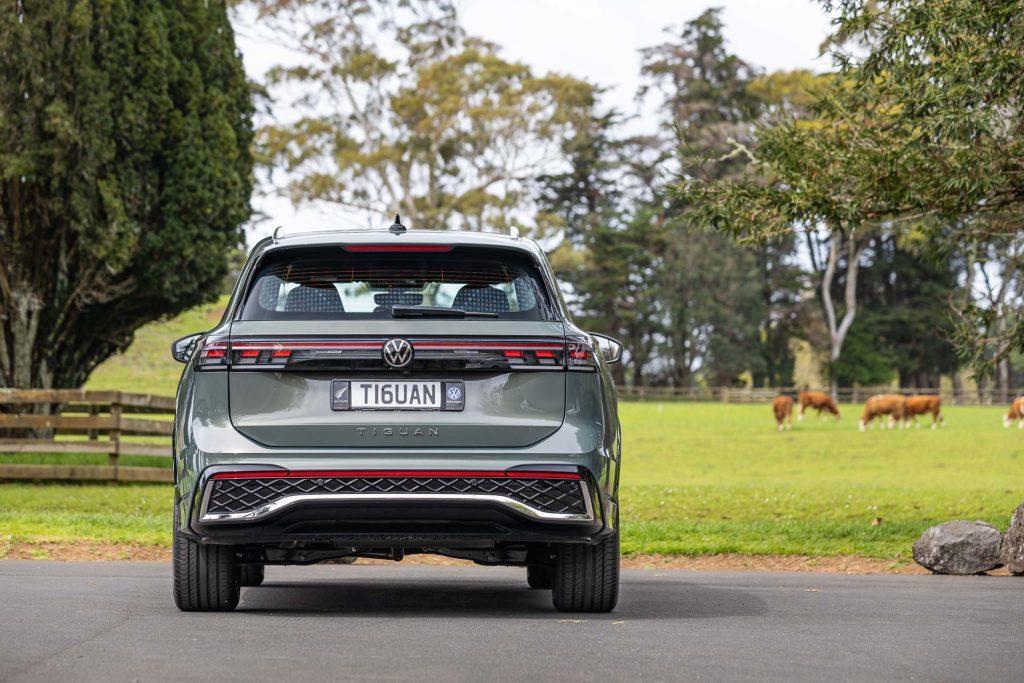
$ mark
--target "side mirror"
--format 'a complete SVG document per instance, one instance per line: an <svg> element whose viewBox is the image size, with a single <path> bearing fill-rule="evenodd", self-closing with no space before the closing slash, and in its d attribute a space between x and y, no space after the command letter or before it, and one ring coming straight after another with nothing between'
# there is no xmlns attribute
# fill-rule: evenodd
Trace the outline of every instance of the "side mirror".
<svg viewBox="0 0 1024 683"><path fill-rule="evenodd" d="M172 356L177 362L187 363L190 359L195 348L197 342L203 335L203 333L195 333L175 340L171 345L171 350Z"/></svg>
<svg viewBox="0 0 1024 683"><path fill-rule="evenodd" d="M593 333L591 335L597 342L598 348L607 363L615 363L621 360L623 349L622 343L615 339L605 335Z"/></svg>

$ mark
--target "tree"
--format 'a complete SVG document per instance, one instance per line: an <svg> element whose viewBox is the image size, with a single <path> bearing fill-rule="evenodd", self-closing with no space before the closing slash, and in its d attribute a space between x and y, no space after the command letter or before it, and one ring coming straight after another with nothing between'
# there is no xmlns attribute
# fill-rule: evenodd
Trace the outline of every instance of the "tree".
<svg viewBox="0 0 1024 683"><path fill-rule="evenodd" d="M957 267L950 258L925 258L919 255L913 231L909 236L891 234L882 236L873 242L860 276L860 298L864 310L856 327L871 344L888 358L888 369L895 372L901 387L939 389L941 375L954 373L958 367L958 358L951 342L954 330L949 308L951 299L957 293Z"/></svg>
<svg viewBox="0 0 1024 683"><path fill-rule="evenodd" d="M46 2L18 4L6 2L0 16L0 182L0 385L18 387L78 387L100 361L128 346L137 327L217 297L226 268L226 253L241 241L240 225L249 217L251 118L250 94L223 2L162 0L142 3Z"/></svg>
<svg viewBox="0 0 1024 683"><path fill-rule="evenodd" d="M664 123L654 134L623 139L615 137L616 114L591 114L591 127L566 145L571 170L543 178L542 205L556 218L548 223L562 227L567 241L552 256L556 268L573 286L582 323L622 338L631 351L632 383L663 382L686 387L700 381L730 385L749 370L762 382L769 370L793 365L787 339L795 320L789 308L800 286L783 251L794 242L781 240L759 256L722 236L707 233L687 219L690 207L668 193L671 178L682 170L675 149L682 137L690 148L715 155L729 150L733 139L746 141L763 106L762 98L751 93L756 71L725 48L719 10L709 10L670 34L670 40L643 50L641 98L657 96ZM717 169L724 177L733 171L725 165Z"/></svg>
<svg viewBox="0 0 1024 683"><path fill-rule="evenodd" d="M958 342L961 353L973 365L983 371L979 377L979 388L994 374L1001 403L1009 400L1014 387L1011 363L1015 346L1020 347L1020 331L1024 324L1024 229L1016 235L996 235L968 242L962 247L965 266L965 289L967 294L957 308L953 338Z"/></svg>
<svg viewBox="0 0 1024 683"><path fill-rule="evenodd" d="M697 172L694 161L708 156L720 159L713 169L704 168L712 178L723 179L742 173L744 160L727 158L734 145L747 143L764 112L784 101L778 94L784 77L767 78L726 48L720 9L709 9L685 25L674 40L641 51L644 81L640 97L659 92L665 119L660 142L663 172L655 191L666 208L668 250L662 279L664 304L669 315L665 347L671 380L675 384L691 384L697 371L712 384L732 384L746 370L762 383L770 373L780 380L791 380L793 359L788 343L796 322L794 306L801 284L792 263L786 263L794 242L784 238L758 250L743 247L720 235L709 235L691 217L693 205L669 191L668 173L687 175ZM685 152L676 156L677 145Z"/></svg>
<svg viewBox="0 0 1024 683"><path fill-rule="evenodd" d="M643 371L655 351L655 329L658 325L657 300L648 284L662 249L660 232L650 216L643 212L631 213L632 199L621 186L626 165L634 146L631 142L617 139L614 134L621 120L618 112L592 112L587 124L577 127L575 135L565 141L562 148L570 166L564 172L541 175L537 180L535 191L540 209L539 220L543 234L559 243L550 255L551 264L560 280L569 283L572 288L569 299L580 323L591 330L612 335L625 343L625 360L612 368L617 383L625 384L627 369L631 371L630 382L643 385Z"/></svg>
<svg viewBox="0 0 1024 683"><path fill-rule="evenodd" d="M554 74L537 76L525 65L501 59L496 45L464 36L451 2L387 0L252 0L259 22L301 57L297 65L283 65L269 72L269 91L289 100L288 107L297 117L261 129L258 143L267 165L287 172L285 191L296 204L322 202L379 215L401 211L422 227L507 230L510 223L534 223L531 181L560 159L560 143L586 116L593 101L593 87L580 80Z"/></svg>
<svg viewBox="0 0 1024 683"><path fill-rule="evenodd" d="M814 98L815 119L810 123L785 115L758 132L755 144L733 150L730 160L743 155L750 161L750 178L708 182L696 177L686 178L677 188L682 196L700 205L703 223L754 239L794 229L816 229L821 225L849 236L864 225L889 225L893 230L925 218L926 239L933 250L955 253L965 245L994 236L1020 240L1024 205L1024 129L1018 123L1024 100L1024 51L1024 17L1016 0L921 2L917 0L826 0L822 3L836 14L836 45L853 36L869 36L868 52L832 49L837 71L831 84ZM995 364L1015 347L1024 347L1024 316L1016 316L1000 335L1012 341L988 361ZM986 327L983 315L965 327L977 331Z"/></svg>

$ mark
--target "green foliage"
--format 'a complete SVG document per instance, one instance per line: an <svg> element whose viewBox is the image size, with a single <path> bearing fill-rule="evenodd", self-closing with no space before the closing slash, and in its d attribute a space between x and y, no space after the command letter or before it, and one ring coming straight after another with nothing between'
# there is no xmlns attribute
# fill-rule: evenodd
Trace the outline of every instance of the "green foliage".
<svg viewBox="0 0 1024 683"><path fill-rule="evenodd" d="M860 297L863 310L853 330L887 359L887 368L896 372L901 386L918 387L938 387L940 376L957 370L958 359L952 343L954 328L950 307L950 301L959 296L954 267L949 258L923 259L907 248L914 242L888 236L877 239L870 254L869 264L862 268L859 281ZM843 358L844 363L856 363L849 358ZM887 381L891 377L883 377L876 382ZM864 385L872 382L856 380Z"/></svg>
<svg viewBox="0 0 1024 683"><path fill-rule="evenodd" d="M855 37L865 37L870 51L861 59L862 50L833 52L838 70L831 83L813 96L814 120L805 120L783 108L775 121L759 130L754 143L737 148L721 162L703 158L711 176L696 174L681 181L676 188L679 198L696 205L698 222L752 241L798 228L812 230L822 226L850 233L869 225L917 221L933 251L956 254L993 238L1021 241L1024 212L1024 131L1017 123L1024 100L1024 51L1024 14L1015 0L921 2L917 0L828 0L822 4L836 13L836 44ZM998 333L995 358L1024 343L1024 317L985 307L968 309L962 342L967 347L979 334L992 335L992 315L1006 322ZM720 180L712 173L718 162L732 164L738 156L749 160L746 178Z"/></svg>
<svg viewBox="0 0 1024 683"><path fill-rule="evenodd" d="M262 128L258 144L267 167L288 172L287 193L295 203L327 202L380 214L399 212L412 218L418 227L506 230L511 222L534 223L528 181L548 167L550 153L558 151L559 140L583 120L593 101L593 88L585 82L555 74L536 76L526 65L502 59L493 44L464 36L449 2L389 2L385 0L253 0L244 4L258 9L258 22L302 56L300 65L274 68L268 75L271 93L299 93L289 104L299 118Z"/></svg>
<svg viewBox="0 0 1024 683"><path fill-rule="evenodd" d="M840 386L852 386L856 384L866 386L885 384L893 380L895 359L890 354L890 349L881 343L872 333L871 314L867 313L867 325L862 318L850 331L845 341L842 355L836 360L831 362L827 368L828 376Z"/></svg>
<svg viewBox="0 0 1024 683"><path fill-rule="evenodd" d="M794 320L791 309L801 284L781 242L757 252L743 249L725 237L704 232L687 218L691 207L669 196L667 180L680 171L674 151L681 138L689 148L713 155L726 152L734 139L746 140L764 103L751 90L756 71L725 48L719 10L709 10L686 24L666 42L641 51L643 84L638 97L657 96L664 123L656 134L625 139L617 138L618 113L591 114L590 123L564 145L570 171L541 178L541 201L553 229L561 228L565 241L552 257L558 274L573 284L581 324L624 340L634 385L652 382L691 385L699 381L731 385L746 371L762 382L769 376L789 381L793 361L788 342ZM725 177L735 170L724 163L717 171Z"/></svg>
<svg viewBox="0 0 1024 683"><path fill-rule="evenodd" d="M0 11L0 140L0 244L0 386L79 386L100 361L127 346L138 326L216 298L226 269L225 254L241 241L240 226L250 214L252 115L249 91L223 3L200 0L132 3L116 0L109 2L27 2L20 21L11 2Z"/></svg>

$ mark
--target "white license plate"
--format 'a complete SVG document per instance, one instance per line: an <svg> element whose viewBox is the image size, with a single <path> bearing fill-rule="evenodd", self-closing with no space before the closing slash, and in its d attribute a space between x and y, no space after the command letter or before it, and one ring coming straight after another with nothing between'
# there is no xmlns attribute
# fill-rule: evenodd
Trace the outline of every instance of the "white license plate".
<svg viewBox="0 0 1024 683"><path fill-rule="evenodd" d="M333 380L331 403L333 410L462 410L464 403L464 384L462 380L422 382L424 381Z"/></svg>

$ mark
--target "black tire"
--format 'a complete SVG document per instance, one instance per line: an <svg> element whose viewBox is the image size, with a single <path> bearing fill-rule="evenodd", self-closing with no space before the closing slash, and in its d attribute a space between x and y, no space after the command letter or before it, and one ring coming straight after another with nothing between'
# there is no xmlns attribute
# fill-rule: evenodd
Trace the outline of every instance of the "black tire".
<svg viewBox="0 0 1024 683"><path fill-rule="evenodd" d="M231 546L207 545L198 543L175 533L173 539L173 589L175 605L182 611L231 611L238 605L240 593L239 582L239 570L236 564L234 550Z"/></svg>
<svg viewBox="0 0 1024 683"><path fill-rule="evenodd" d="M263 583L265 576L265 565L258 563L250 563L239 566L239 582L242 587L252 587L259 586Z"/></svg>
<svg viewBox="0 0 1024 683"><path fill-rule="evenodd" d="M535 589L552 589L552 567L543 565L529 565L527 569L527 581L530 588Z"/></svg>
<svg viewBox="0 0 1024 683"><path fill-rule="evenodd" d="M611 612L617 604L619 581L619 537L617 529L614 534L594 545L574 544L561 544L556 551L553 573L553 604L557 610L567 612Z"/></svg>

